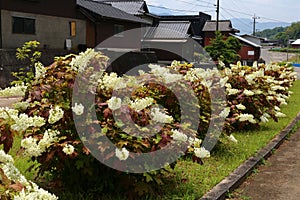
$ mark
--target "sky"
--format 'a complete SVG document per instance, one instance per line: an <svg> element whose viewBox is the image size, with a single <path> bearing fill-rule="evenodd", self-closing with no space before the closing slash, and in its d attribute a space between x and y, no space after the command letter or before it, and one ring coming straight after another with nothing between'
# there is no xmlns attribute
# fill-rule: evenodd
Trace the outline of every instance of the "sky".
<svg viewBox="0 0 300 200"><path fill-rule="evenodd" d="M254 15L259 17L258 21L265 22L286 22L291 23L300 21L300 17L299 13L300 9L300 0L220 0L220 19L245 18L253 19L252 18ZM170 9L175 14L196 14L200 11L211 15L212 19L216 19L216 6L217 0L163 0L146 0L151 12L151 5L157 6L156 9L159 9L159 7L165 7Z"/></svg>

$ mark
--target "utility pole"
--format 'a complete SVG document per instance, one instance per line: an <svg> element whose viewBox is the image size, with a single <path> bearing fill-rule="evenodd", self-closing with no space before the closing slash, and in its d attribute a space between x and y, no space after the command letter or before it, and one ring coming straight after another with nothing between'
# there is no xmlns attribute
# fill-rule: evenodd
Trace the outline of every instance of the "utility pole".
<svg viewBox="0 0 300 200"><path fill-rule="evenodd" d="M219 18L220 8L220 4L219 0L217 0L217 6L216 4L217 8L217 11L216 9L217 14L216 25L216 31L219 31Z"/></svg>
<svg viewBox="0 0 300 200"><path fill-rule="evenodd" d="M256 28L256 22L257 24L256 19L260 19L260 17L257 17L254 13L254 17L252 17L254 21L253 24L253 36L255 36Z"/></svg>

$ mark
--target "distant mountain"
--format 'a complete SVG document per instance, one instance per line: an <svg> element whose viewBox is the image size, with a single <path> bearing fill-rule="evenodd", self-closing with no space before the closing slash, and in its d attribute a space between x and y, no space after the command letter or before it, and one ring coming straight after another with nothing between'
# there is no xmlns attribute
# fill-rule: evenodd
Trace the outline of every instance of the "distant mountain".
<svg viewBox="0 0 300 200"><path fill-rule="evenodd" d="M252 34L253 30L253 20L250 18L233 18L231 19L230 19L233 25L233 27L239 30L240 30L240 34ZM256 25L256 31L262 31L266 29L272 29L276 27L286 27L291 25L290 23L282 22L261 22L258 18ZM181 13L174 11L163 7L159 7L148 5L151 14L152 13L158 15L164 16L165 15L177 15Z"/></svg>
<svg viewBox="0 0 300 200"><path fill-rule="evenodd" d="M232 23L234 28L236 28L240 30L240 34L252 34L253 32L253 21L252 19L244 18L232 18L234 19L230 19ZM256 25L256 31L262 31L266 29L272 29L276 27L286 27L291 25L290 23L282 22L260 22L258 18Z"/></svg>

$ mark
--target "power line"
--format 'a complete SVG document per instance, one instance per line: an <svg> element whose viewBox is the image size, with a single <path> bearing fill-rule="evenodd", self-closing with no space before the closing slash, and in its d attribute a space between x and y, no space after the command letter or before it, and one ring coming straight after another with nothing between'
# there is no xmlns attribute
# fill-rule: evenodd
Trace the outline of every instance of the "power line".
<svg viewBox="0 0 300 200"><path fill-rule="evenodd" d="M245 23L243 20L239 19L234 16L229 12L226 10L222 9L225 13L228 13L226 14L233 18L235 18L238 22L239 20L240 24L244 26L244 28L248 28L246 29L250 28L250 24Z"/></svg>
<svg viewBox="0 0 300 200"><path fill-rule="evenodd" d="M207 1L199 0L196 1L198 2L207 3L211 5L211 6L204 5L195 3L189 2L185 0L177 0L175 1L182 2L188 4L202 7L211 8L216 7L216 4L211 3ZM183 12L199 12L199 10L190 10L178 9L168 8L163 6L159 6L148 4L150 6L158 8L167 9L172 11ZM232 9L220 6L221 9L237 13L242 14L246 16L253 17L253 15L248 13ZM286 22L281 20L271 18L263 17L261 14L260 17L262 19L264 19L279 22ZM287 21L286 23L288 23Z"/></svg>

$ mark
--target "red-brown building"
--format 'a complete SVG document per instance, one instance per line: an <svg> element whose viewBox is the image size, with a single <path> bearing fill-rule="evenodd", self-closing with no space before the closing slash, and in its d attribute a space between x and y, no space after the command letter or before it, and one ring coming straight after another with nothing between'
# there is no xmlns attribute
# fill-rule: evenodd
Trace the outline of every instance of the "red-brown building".
<svg viewBox="0 0 300 200"><path fill-rule="evenodd" d="M261 53L261 46L255 43L240 36L235 35L233 34L229 34L232 36L238 39L242 45L241 50L238 52L241 57L241 62L242 60L243 65L252 65L254 61L258 61L260 59Z"/></svg>
<svg viewBox="0 0 300 200"><path fill-rule="evenodd" d="M213 20L208 20L210 21L206 21L202 31L204 32L204 46L206 46L210 44L210 41L214 39L215 37L215 33L217 29L217 22ZM240 33L238 32L240 31L234 28L233 28L232 24L230 20L220 20L218 23L218 31L219 31L226 37L230 36L230 34Z"/></svg>
<svg viewBox="0 0 300 200"><path fill-rule="evenodd" d="M240 36L236 35L236 33L239 33L239 30L233 28L232 24L230 20L220 20L218 24L218 29L225 37L225 39L230 36L236 37L240 42L242 45L241 50L237 53L240 55L242 63L245 65L252 65L253 61L257 61L260 59L261 51L261 46L258 44L250 40ZM205 46L209 45L211 41L215 38L215 34L217 27L216 28L217 23L216 21L212 21L210 20L209 22L208 20L204 26L203 31L205 36L204 40L204 44Z"/></svg>

